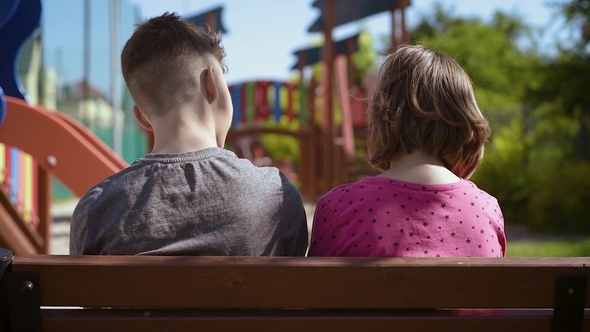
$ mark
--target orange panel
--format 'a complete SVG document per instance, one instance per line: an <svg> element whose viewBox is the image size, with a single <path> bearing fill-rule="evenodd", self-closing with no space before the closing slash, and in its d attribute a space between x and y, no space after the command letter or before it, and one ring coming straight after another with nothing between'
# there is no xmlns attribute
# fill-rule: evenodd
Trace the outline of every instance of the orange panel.
<svg viewBox="0 0 590 332"><path fill-rule="evenodd" d="M114 156L114 152L110 151L100 140L86 129L75 128L55 112L50 111L42 107L30 105L20 99L6 97L8 111L5 123L0 128L0 142L16 147L30 154L38 161L39 165L56 177L77 196L81 196L97 183L121 170L126 166L125 162Z"/></svg>

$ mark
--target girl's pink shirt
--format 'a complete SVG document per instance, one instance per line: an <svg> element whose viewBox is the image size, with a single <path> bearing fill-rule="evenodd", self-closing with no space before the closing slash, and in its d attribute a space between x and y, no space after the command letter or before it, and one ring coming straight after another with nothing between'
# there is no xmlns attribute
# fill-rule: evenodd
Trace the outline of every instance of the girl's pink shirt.
<svg viewBox="0 0 590 332"><path fill-rule="evenodd" d="M364 257L385 256L426 257L504 257L506 252L506 242L503 215L496 199L476 186L472 181L463 180L448 184L425 185L378 177L367 177L366 179L337 187L322 197L318 203L314 216L311 243L308 256L343 256Z"/></svg>

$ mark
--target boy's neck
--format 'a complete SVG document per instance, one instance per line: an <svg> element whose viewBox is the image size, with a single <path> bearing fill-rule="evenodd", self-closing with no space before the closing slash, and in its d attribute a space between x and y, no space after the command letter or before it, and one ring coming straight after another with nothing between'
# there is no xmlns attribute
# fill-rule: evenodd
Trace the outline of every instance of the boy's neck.
<svg viewBox="0 0 590 332"><path fill-rule="evenodd" d="M402 153L391 161L391 166L389 170L385 171L377 176L395 179L408 182L424 184L445 184L460 181L460 178L446 168L440 159L435 156L426 155L422 150L417 150L410 154Z"/></svg>
<svg viewBox="0 0 590 332"><path fill-rule="evenodd" d="M195 151L213 147L219 147L217 141L217 136L215 130L215 125L213 119L205 117L197 118L194 114L179 112L172 115L155 119L152 124L154 131L154 146L151 153L167 154L180 153Z"/></svg>

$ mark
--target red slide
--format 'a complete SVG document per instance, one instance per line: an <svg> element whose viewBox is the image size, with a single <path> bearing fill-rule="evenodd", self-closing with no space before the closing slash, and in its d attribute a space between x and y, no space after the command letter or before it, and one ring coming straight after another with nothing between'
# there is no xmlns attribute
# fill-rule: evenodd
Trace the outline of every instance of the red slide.
<svg viewBox="0 0 590 332"><path fill-rule="evenodd" d="M56 177L77 196L81 196L96 184L126 167L127 163L114 152L88 129L70 117L63 113L36 106L30 105L21 99L6 97L7 112L4 124L0 128L0 142L19 149L31 155L46 172ZM50 235L49 229L51 221L50 216L39 230L30 229L11 202L6 192L0 187L0 247L10 248L15 254L31 254L47 252Z"/></svg>
<svg viewBox="0 0 590 332"><path fill-rule="evenodd" d="M6 122L0 128L0 142L17 148L29 154L48 172L56 177L77 196L81 196L93 186L106 178L127 167L127 163L114 152L88 129L64 113L49 110L43 107L30 105L19 99L6 96L7 110Z"/></svg>

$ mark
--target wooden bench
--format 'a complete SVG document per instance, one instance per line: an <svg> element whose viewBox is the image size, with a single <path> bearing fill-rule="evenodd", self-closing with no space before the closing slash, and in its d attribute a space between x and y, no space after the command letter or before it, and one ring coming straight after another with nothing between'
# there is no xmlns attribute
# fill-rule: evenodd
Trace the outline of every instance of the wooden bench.
<svg viewBox="0 0 590 332"><path fill-rule="evenodd" d="M512 258L496 259L474 258L300 258L262 257L165 257L13 255L2 248L1 331L322 331L502 331L590 331L590 290L587 286L589 258Z"/></svg>

